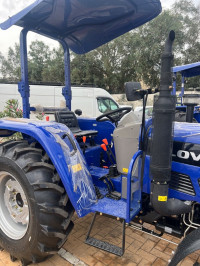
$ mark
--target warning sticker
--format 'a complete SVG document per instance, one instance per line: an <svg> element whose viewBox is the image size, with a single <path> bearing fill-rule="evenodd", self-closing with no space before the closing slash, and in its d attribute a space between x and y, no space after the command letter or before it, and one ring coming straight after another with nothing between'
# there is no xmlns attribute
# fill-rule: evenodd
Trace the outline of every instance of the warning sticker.
<svg viewBox="0 0 200 266"><path fill-rule="evenodd" d="M167 201L167 196L158 196L158 201Z"/></svg>
<svg viewBox="0 0 200 266"><path fill-rule="evenodd" d="M77 165L73 165L72 168L73 173L75 173L82 170L82 168L81 164L75 164Z"/></svg>
<svg viewBox="0 0 200 266"><path fill-rule="evenodd" d="M128 173L128 168L124 168L121 170L125 173Z"/></svg>

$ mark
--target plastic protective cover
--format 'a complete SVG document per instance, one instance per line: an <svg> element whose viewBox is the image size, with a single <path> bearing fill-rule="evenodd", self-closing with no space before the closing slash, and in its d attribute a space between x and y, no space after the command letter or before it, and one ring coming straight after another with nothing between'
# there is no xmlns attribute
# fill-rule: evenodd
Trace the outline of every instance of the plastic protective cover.
<svg viewBox="0 0 200 266"><path fill-rule="evenodd" d="M57 129L54 127L45 127L46 130L52 134L55 139L57 143L59 143L62 149L71 179L71 184L73 189L73 193L72 195L74 199L76 198L77 207L76 211L79 216L82 216L83 212L89 211L91 207L97 200L95 191L91 176L84 158L81 151L79 150L78 145L72 134L69 129L64 131L61 129Z"/></svg>

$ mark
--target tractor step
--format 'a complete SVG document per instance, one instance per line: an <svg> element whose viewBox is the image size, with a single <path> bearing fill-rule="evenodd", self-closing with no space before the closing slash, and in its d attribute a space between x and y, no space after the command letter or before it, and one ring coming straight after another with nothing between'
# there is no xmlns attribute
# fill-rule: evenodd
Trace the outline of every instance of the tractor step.
<svg viewBox="0 0 200 266"><path fill-rule="evenodd" d="M98 213L96 211L95 213L91 223L88 233L86 237L85 243L87 244L103 250L116 255L118 256L122 256L124 254L125 246L125 219L121 219L123 222L122 227L123 225L122 234L122 247L119 247L104 241L102 241L92 237L90 237L90 234L94 225L95 220ZM108 216L107 214L106 216ZM109 217L111 217L110 215Z"/></svg>
<svg viewBox="0 0 200 266"><path fill-rule="evenodd" d="M95 247L103 250L114 254L118 256L122 256L124 252L122 248L111 244L110 243L99 240L92 237L88 237L85 241L85 243Z"/></svg>

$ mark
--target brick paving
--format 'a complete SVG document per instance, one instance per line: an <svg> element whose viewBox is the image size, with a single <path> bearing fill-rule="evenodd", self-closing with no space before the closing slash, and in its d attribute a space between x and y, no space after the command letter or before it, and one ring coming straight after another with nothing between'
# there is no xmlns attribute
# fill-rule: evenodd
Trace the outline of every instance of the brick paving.
<svg viewBox="0 0 200 266"><path fill-rule="evenodd" d="M172 251L176 249L176 245L165 241L142 232L135 230L130 227L126 229L126 249L123 257L119 257L90 246L84 243L85 238L92 218L91 214L79 220L76 215L73 218L75 226L63 248L80 260L79 263L75 263L74 265L81 265L81 262L91 266L98 266L111 265L115 266L119 265L142 266L164 266L168 265L168 261L171 257ZM109 242L116 245L121 245L121 229L120 222L104 216L97 216L97 218L93 229L91 235L95 237ZM73 265L56 254L45 262L33 265L44 266L64 266ZM21 265L20 261L12 262L10 260L9 254L5 251L0 251L0 266L6 265L11 266L19 266ZM197 260L200 264L200 253L193 253L178 265L183 266L192 266ZM178 243L179 239L165 234L164 237L171 241Z"/></svg>

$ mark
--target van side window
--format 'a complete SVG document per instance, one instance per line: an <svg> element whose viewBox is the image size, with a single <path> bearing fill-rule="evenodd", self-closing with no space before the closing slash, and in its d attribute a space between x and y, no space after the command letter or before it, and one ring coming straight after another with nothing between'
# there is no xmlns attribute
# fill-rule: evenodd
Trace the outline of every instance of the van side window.
<svg viewBox="0 0 200 266"><path fill-rule="evenodd" d="M103 97L99 97L97 98L98 108L101 113L105 113L110 111L118 109L119 107L116 102L115 102L110 98Z"/></svg>

